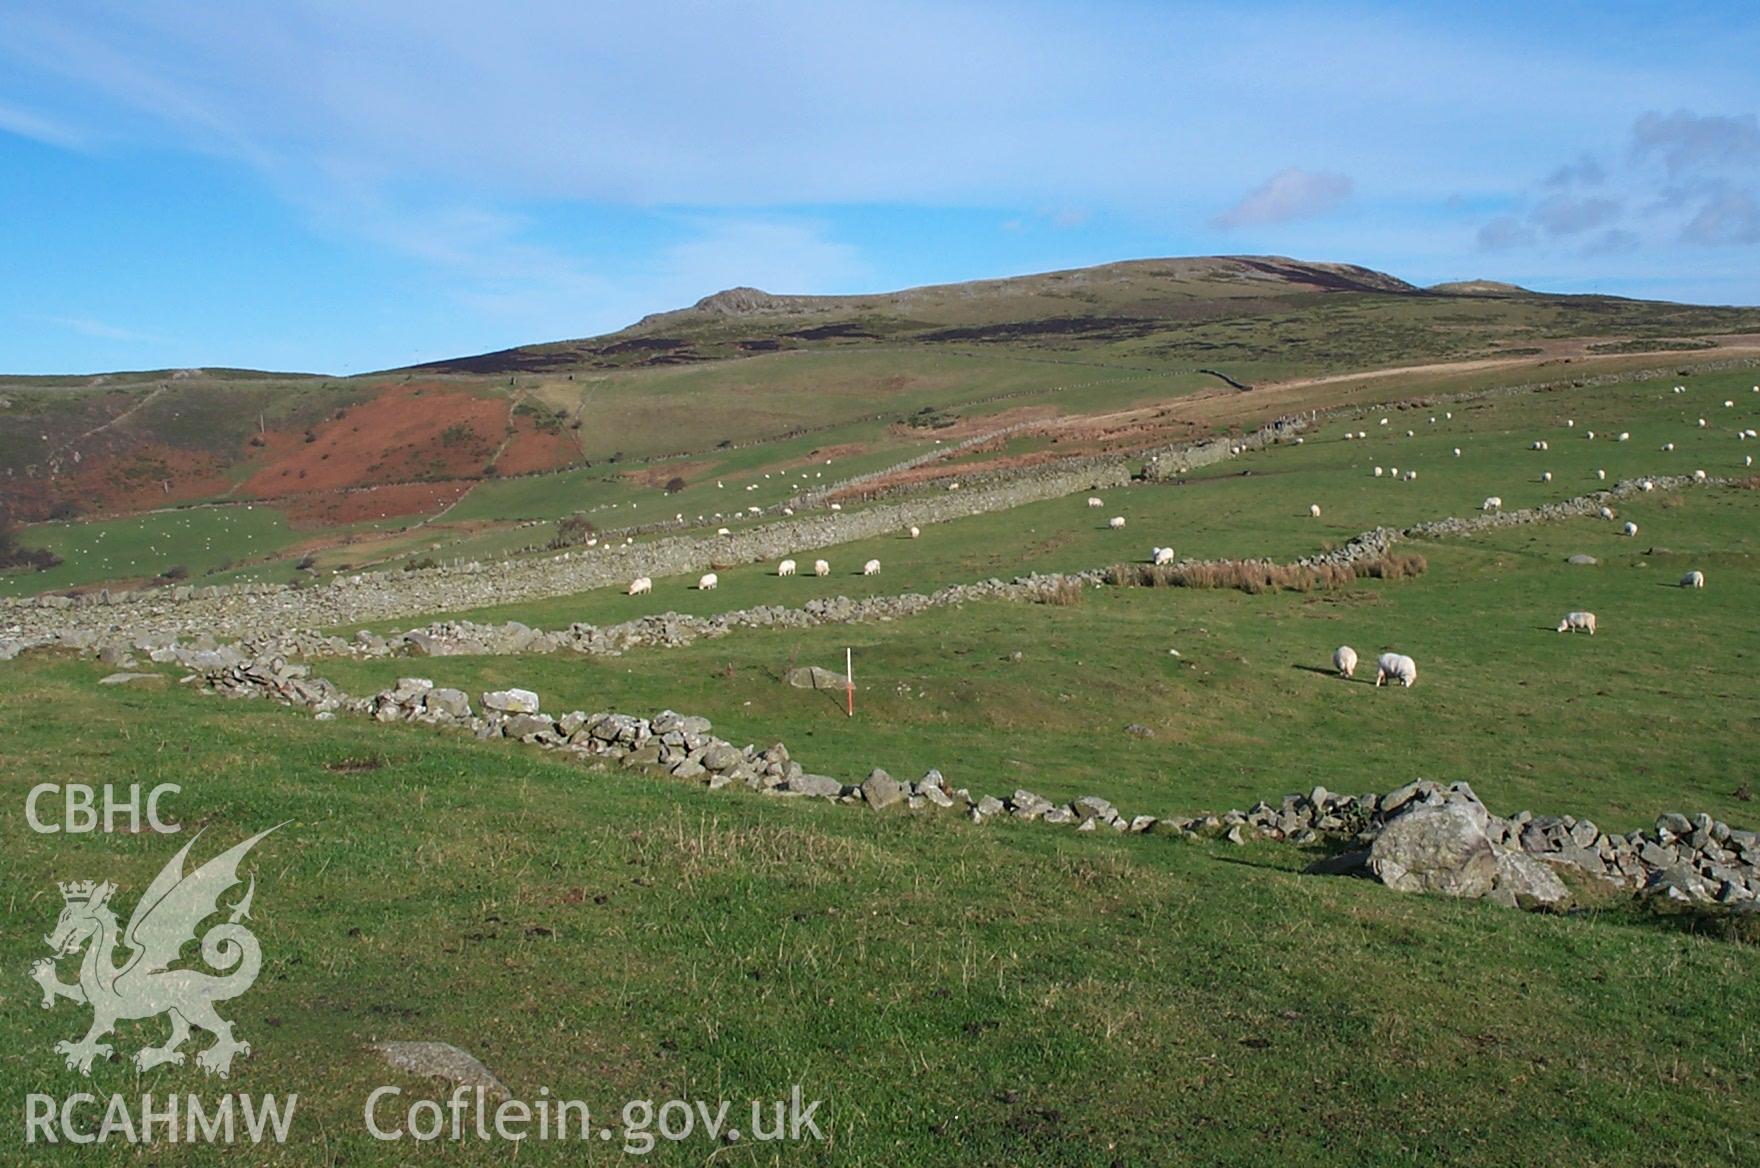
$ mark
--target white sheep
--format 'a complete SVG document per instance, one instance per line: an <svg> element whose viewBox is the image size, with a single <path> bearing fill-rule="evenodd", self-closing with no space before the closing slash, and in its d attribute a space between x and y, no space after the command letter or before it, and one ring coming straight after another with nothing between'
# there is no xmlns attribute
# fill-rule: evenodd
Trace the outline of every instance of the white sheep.
<svg viewBox="0 0 1760 1168"><path fill-rule="evenodd" d="M1418 476L1418 472L1415 470L1408 470L1404 476L1404 480L1408 482L1415 481Z"/></svg>
<svg viewBox="0 0 1760 1168"><path fill-rule="evenodd" d="M719 527L716 533L721 536L727 536L731 535L730 529L726 527Z"/></svg>
<svg viewBox="0 0 1760 1168"><path fill-rule="evenodd" d="M1664 444L1660 449L1664 452L1673 452L1675 449L1675 443L1669 442Z"/></svg>
<svg viewBox="0 0 1760 1168"><path fill-rule="evenodd" d="M1389 467L1389 476L1395 479L1400 478L1400 472L1398 467Z"/></svg>
<svg viewBox="0 0 1760 1168"><path fill-rule="evenodd" d="M1697 420L1698 428L1706 428L1708 424L1707 420L1702 417Z"/></svg>
<svg viewBox="0 0 1760 1168"><path fill-rule="evenodd" d="M1410 438L1415 436L1415 431L1407 429L1406 433L1406 437Z"/></svg>
<svg viewBox="0 0 1760 1168"><path fill-rule="evenodd" d="M1629 441L1631 436L1629 432L1620 432L1617 437L1617 442L1624 442Z"/></svg>
<svg viewBox="0 0 1760 1168"><path fill-rule="evenodd" d="M1586 440L1594 440L1595 436L1595 432L1592 430L1587 430L1585 436Z"/></svg>
<svg viewBox="0 0 1760 1168"><path fill-rule="evenodd" d="M1356 435L1358 439L1366 439L1367 435L1367 431L1358 431Z"/></svg>
<svg viewBox="0 0 1760 1168"><path fill-rule="evenodd" d="M1635 522L1627 521L1623 527L1623 534L1628 537L1635 537L1638 532L1638 526Z"/></svg>
<svg viewBox="0 0 1760 1168"><path fill-rule="evenodd" d="M1376 684L1379 688L1388 679L1397 681L1403 686L1408 688L1415 684L1417 673L1416 665L1411 657L1389 652L1379 657Z"/></svg>
<svg viewBox="0 0 1760 1168"><path fill-rule="evenodd" d="M1097 509L1103 507L1103 499L1099 497L1089 497L1087 500L1087 507Z"/></svg>
<svg viewBox="0 0 1760 1168"><path fill-rule="evenodd" d="M1488 496L1483 502L1481 506L1482 511L1488 512L1500 509L1504 505L1500 496Z"/></svg>
<svg viewBox="0 0 1760 1168"><path fill-rule="evenodd" d="M1384 468L1377 466L1373 468L1373 476L1379 478L1384 476Z"/></svg>
<svg viewBox="0 0 1760 1168"><path fill-rule="evenodd" d="M1453 447L1452 452L1453 456L1458 458L1462 456L1461 448L1457 447Z"/></svg>
<svg viewBox="0 0 1760 1168"><path fill-rule="evenodd" d="M830 569L828 562L823 559L819 559L814 562L814 572L816 577L825 577L829 575Z"/></svg>
<svg viewBox="0 0 1760 1168"><path fill-rule="evenodd" d="M1109 519L1108 524L1109 528L1113 530L1123 529L1126 524L1125 518L1121 516L1116 516Z"/></svg>
<svg viewBox="0 0 1760 1168"><path fill-rule="evenodd" d="M834 512L840 512L842 508L841 504L837 503L831 503L829 509Z"/></svg>
<svg viewBox="0 0 1760 1168"><path fill-rule="evenodd" d="M633 596L652 593L652 579L643 575L633 580L628 587L628 595Z"/></svg>
<svg viewBox="0 0 1760 1168"><path fill-rule="evenodd" d="M1565 425L1569 428L1574 428L1574 419L1566 419Z"/></svg>
<svg viewBox="0 0 1760 1168"><path fill-rule="evenodd" d="M914 525L908 528L909 538L916 539L920 537L920 528Z"/></svg>
<svg viewBox="0 0 1760 1168"><path fill-rule="evenodd" d="M1696 469L1693 474L1694 481L1700 484L1708 480L1707 472L1702 469Z"/></svg>
<svg viewBox="0 0 1760 1168"><path fill-rule="evenodd" d="M1335 649L1332 659L1335 668L1341 676L1348 679L1352 677L1358 661L1358 656L1355 650L1346 644Z"/></svg>
<svg viewBox="0 0 1760 1168"><path fill-rule="evenodd" d="M1322 510L1319 504L1315 503L1310 505L1309 512L1310 517L1314 518L1318 518L1322 515Z"/></svg>
<svg viewBox="0 0 1760 1168"><path fill-rule="evenodd" d="M1541 474L1540 478L1543 483L1550 483L1553 479L1552 472L1546 471Z"/></svg>
<svg viewBox="0 0 1760 1168"><path fill-rule="evenodd" d="M1649 492L1654 490L1654 484L1653 480L1647 479L1642 479L1639 485L1644 492Z"/></svg>
<svg viewBox="0 0 1760 1168"><path fill-rule="evenodd" d="M1605 480L1607 476L1607 471L1603 468L1599 468L1596 472L1598 480Z"/></svg>
<svg viewBox="0 0 1760 1168"><path fill-rule="evenodd" d="M1573 611L1566 614L1559 623L1556 631L1560 633L1571 632L1586 632L1592 636L1596 633L1597 619L1594 613L1582 611Z"/></svg>
<svg viewBox="0 0 1760 1168"><path fill-rule="evenodd" d="M1343 435L1344 440L1352 440L1355 436L1353 432L1347 431Z"/></svg>
<svg viewBox="0 0 1760 1168"><path fill-rule="evenodd" d="M1541 440L1535 440L1531 445L1531 450L1538 451L1542 451L1547 449L1547 443Z"/></svg>
<svg viewBox="0 0 1760 1168"><path fill-rule="evenodd" d="M1170 547L1151 547L1151 561L1154 566L1163 566L1172 564L1174 560L1174 550Z"/></svg>
<svg viewBox="0 0 1760 1168"><path fill-rule="evenodd" d="M1602 519L1612 521L1616 516L1614 510L1610 507L1606 506L1602 506L1599 510L1599 514Z"/></svg>
<svg viewBox="0 0 1760 1168"><path fill-rule="evenodd" d="M797 574L797 562L793 559L784 559L778 564L777 573L777 577L791 577Z"/></svg>
<svg viewBox="0 0 1760 1168"><path fill-rule="evenodd" d="M697 587L699 591L715 590L718 586L718 575L712 572L704 574L700 577Z"/></svg>
<svg viewBox="0 0 1760 1168"><path fill-rule="evenodd" d="M1704 589L1705 584L1705 576L1700 570L1691 570L1680 579L1680 586L1686 588Z"/></svg>
<svg viewBox="0 0 1760 1168"><path fill-rule="evenodd" d="M862 571L863 576L874 576L880 573L881 566L879 559L871 559L864 564Z"/></svg>

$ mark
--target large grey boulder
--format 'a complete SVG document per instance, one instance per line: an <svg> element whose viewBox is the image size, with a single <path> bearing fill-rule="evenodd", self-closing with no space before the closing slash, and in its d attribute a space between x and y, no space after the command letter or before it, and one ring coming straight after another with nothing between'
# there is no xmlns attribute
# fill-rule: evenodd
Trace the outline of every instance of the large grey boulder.
<svg viewBox="0 0 1760 1168"><path fill-rule="evenodd" d="M1527 910L1557 910L1567 907L1571 901L1570 891L1548 864L1519 851L1499 851L1496 856L1496 872L1491 897L1503 904Z"/></svg>
<svg viewBox="0 0 1760 1168"><path fill-rule="evenodd" d="M459 718L469 717L471 712L468 697L463 691L453 688L435 688L426 693L423 700L424 707L429 713Z"/></svg>
<svg viewBox="0 0 1760 1168"><path fill-rule="evenodd" d="M805 666L789 670L785 677L788 684L796 688L823 690L830 689L840 690L846 688L846 679L844 675L816 666Z"/></svg>
<svg viewBox="0 0 1760 1168"><path fill-rule="evenodd" d="M417 1076L442 1080L461 1087L481 1087L486 1095L509 1097L509 1092L505 1085L475 1057L450 1043L431 1041L380 1041L369 1046L392 1067Z"/></svg>
<svg viewBox="0 0 1760 1168"><path fill-rule="evenodd" d="M879 810L898 802L905 796L901 786L882 769L875 768L860 788L864 799L871 808Z"/></svg>
<svg viewBox="0 0 1760 1168"><path fill-rule="evenodd" d="M1414 807L1387 822L1371 846L1367 867L1387 886L1404 892L1432 892L1467 898L1482 897L1491 891L1498 872L1498 860L1486 831L1488 817L1483 807L1473 801L1457 800L1449 803Z"/></svg>
<svg viewBox="0 0 1760 1168"><path fill-rule="evenodd" d="M518 714L537 714L540 705L538 695L528 690L514 688L506 690L485 692L482 696L480 704L486 709L500 712Z"/></svg>

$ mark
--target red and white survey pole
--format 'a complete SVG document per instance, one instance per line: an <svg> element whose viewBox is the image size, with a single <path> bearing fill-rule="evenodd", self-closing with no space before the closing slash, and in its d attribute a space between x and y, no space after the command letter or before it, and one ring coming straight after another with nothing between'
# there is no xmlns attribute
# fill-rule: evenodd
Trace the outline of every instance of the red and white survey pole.
<svg viewBox="0 0 1760 1168"><path fill-rule="evenodd" d="M853 650L846 647L846 709L848 717L853 717L854 709L853 662Z"/></svg>

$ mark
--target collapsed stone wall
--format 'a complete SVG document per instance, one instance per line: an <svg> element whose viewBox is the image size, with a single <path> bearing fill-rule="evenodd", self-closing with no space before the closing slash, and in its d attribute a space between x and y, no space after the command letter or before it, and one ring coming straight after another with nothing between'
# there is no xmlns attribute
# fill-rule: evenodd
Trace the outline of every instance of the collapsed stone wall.
<svg viewBox="0 0 1760 1168"><path fill-rule="evenodd" d="M899 781L877 767L860 783L807 771L783 743L738 746L712 734L710 720L666 710L650 718L615 712L544 714L537 693L517 688L482 693L474 711L468 694L411 676L367 698L351 697L304 666L275 659L209 669L197 677L205 689L238 697L264 697L311 711L322 720L347 712L383 723L410 722L491 738L512 738L528 745L721 789L737 783L766 796L821 798L875 809L952 810L979 824L996 817L1095 831L1225 839L1240 845L1252 837L1304 844L1331 839L1354 847L1310 866L1313 873L1365 873L1396 889L1489 899L1512 907L1563 909L1577 897L1557 873L1563 869L1606 890L1677 904L1711 904L1760 913L1760 833L1739 829L1705 815L1663 814L1652 831L1606 832L1588 819L1566 816L1492 815L1468 785L1417 780L1385 794L1343 795L1319 787L1244 811L1188 816L1127 815L1099 795L1059 803L1022 788L1002 797L953 786L937 768L915 781Z"/></svg>
<svg viewBox="0 0 1760 1168"><path fill-rule="evenodd" d="M268 629L314 627L389 619L414 613L466 609L566 594L625 583L635 577L680 575L719 566L768 561L822 548L1015 507L1082 491L1124 486L1134 477L1130 458L1110 457L1049 465L1032 474L850 510L792 517L725 536L664 538L640 544L572 551L540 558L352 576L310 587L243 585L95 594L74 599L62 595L0 600L0 626L28 638L66 629L163 633L200 625L219 637L243 637Z"/></svg>
<svg viewBox="0 0 1760 1168"><path fill-rule="evenodd" d="M468 621L442 621L384 637L362 630L349 639L300 628L247 635L235 643L224 642L205 624L113 631L76 626L34 636L0 635L0 661L32 648L70 648L91 653L120 668L130 665L134 651L149 653L153 661L206 669L266 656L375 658L396 655L430 656L570 652L613 656L641 647L678 647L743 629L788 628L899 619L932 609L978 601L1040 602L1062 589L1108 583L1108 570L1097 568L1070 573L1049 573L947 586L930 593L907 593L854 600L841 596L813 600L798 608L771 604L706 616L672 613L650 614L608 626L577 623L550 633L513 620L494 625ZM1597 515L1602 507L1651 489L1681 489L1724 482L1676 476L1625 480L1604 491L1531 508L1425 522L1402 529L1382 527L1361 533L1334 549L1296 560L1297 567L1348 567L1380 559L1401 539L1457 538L1506 527ZM1194 567L1217 562L1184 559L1175 566Z"/></svg>

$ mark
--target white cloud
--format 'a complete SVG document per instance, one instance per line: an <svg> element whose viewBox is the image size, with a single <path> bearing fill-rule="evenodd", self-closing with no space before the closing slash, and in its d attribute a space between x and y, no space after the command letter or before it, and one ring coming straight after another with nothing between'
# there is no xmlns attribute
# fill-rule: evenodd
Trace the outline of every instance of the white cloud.
<svg viewBox="0 0 1760 1168"><path fill-rule="evenodd" d="M1213 218L1212 225L1224 230L1282 222L1319 216L1337 208L1352 194L1354 184L1348 176L1330 172L1313 172L1288 167L1273 176L1230 208Z"/></svg>

